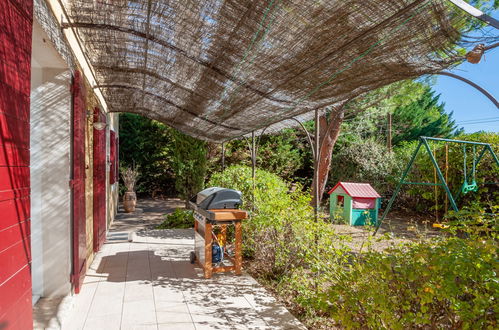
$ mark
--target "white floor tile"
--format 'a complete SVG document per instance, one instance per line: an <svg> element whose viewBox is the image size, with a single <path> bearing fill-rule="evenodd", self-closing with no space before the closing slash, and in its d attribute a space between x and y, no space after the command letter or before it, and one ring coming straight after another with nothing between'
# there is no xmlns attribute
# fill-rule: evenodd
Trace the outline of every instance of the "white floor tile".
<svg viewBox="0 0 499 330"><path fill-rule="evenodd" d="M147 232L140 232L140 242L105 244L102 251L97 255L87 274L81 293L75 296L74 303L75 308L64 330L114 330L143 330L154 329L158 330L251 329L259 330L272 329L305 329L298 321L252 278L246 275L236 277L232 274L216 274L211 280L204 279L201 269L195 267L189 263L189 253L192 249L193 241L184 230L180 235L171 230L164 234L155 231L153 237L147 237Z"/></svg>

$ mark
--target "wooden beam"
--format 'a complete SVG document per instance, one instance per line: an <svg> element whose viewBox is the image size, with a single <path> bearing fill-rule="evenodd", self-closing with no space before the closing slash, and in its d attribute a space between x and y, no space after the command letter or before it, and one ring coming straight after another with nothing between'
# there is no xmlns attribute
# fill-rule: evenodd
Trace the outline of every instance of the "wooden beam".
<svg viewBox="0 0 499 330"><path fill-rule="evenodd" d="M79 65L85 78L93 89L98 83L93 65L87 57L86 50L80 39L81 39L76 30L72 28L65 30L64 26L70 24L70 18L61 0L47 0L47 3L51 9L54 17L63 30L63 32L70 49ZM108 105L100 89L94 90L94 92L99 102L101 107L106 113L109 112Z"/></svg>
<svg viewBox="0 0 499 330"><path fill-rule="evenodd" d="M224 221L242 220L248 218L248 212L244 210L232 209L214 209L206 211L210 213L210 215L209 220Z"/></svg>

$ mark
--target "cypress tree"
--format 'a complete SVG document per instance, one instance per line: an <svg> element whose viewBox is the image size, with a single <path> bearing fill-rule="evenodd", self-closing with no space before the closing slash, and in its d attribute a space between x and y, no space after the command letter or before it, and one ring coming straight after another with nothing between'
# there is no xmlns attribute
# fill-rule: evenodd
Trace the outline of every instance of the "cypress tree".
<svg viewBox="0 0 499 330"><path fill-rule="evenodd" d="M445 103L439 103L439 95L435 95L435 93L430 87L426 87L419 97L414 101L408 104L396 108L392 116L394 134L393 141L393 145L400 145L400 142L416 140L421 136L426 136L448 138L452 137L462 132L457 126L455 122L452 118L452 113L445 113Z"/></svg>

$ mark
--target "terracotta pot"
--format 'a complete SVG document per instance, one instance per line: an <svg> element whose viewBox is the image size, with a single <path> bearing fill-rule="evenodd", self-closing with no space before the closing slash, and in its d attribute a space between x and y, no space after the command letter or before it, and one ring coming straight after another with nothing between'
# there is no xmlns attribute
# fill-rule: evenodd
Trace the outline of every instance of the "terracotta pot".
<svg viewBox="0 0 499 330"><path fill-rule="evenodd" d="M134 212L135 211L137 198L136 197L136 193L132 191L127 191L124 196L123 199L123 203L124 209L126 213Z"/></svg>

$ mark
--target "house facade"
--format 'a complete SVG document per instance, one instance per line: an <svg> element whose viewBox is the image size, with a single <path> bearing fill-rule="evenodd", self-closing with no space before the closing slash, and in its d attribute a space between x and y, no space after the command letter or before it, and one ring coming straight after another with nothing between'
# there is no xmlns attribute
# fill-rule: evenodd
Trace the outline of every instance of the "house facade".
<svg viewBox="0 0 499 330"><path fill-rule="evenodd" d="M87 268L105 240L107 230L116 213L118 196L117 169L118 114L108 114L102 98L95 91L95 82L78 51L74 38L61 28L62 15L58 12L57 1L43 0L2 0L0 4L0 329L29 329L33 328L32 309L39 299L61 297L79 293Z"/></svg>

